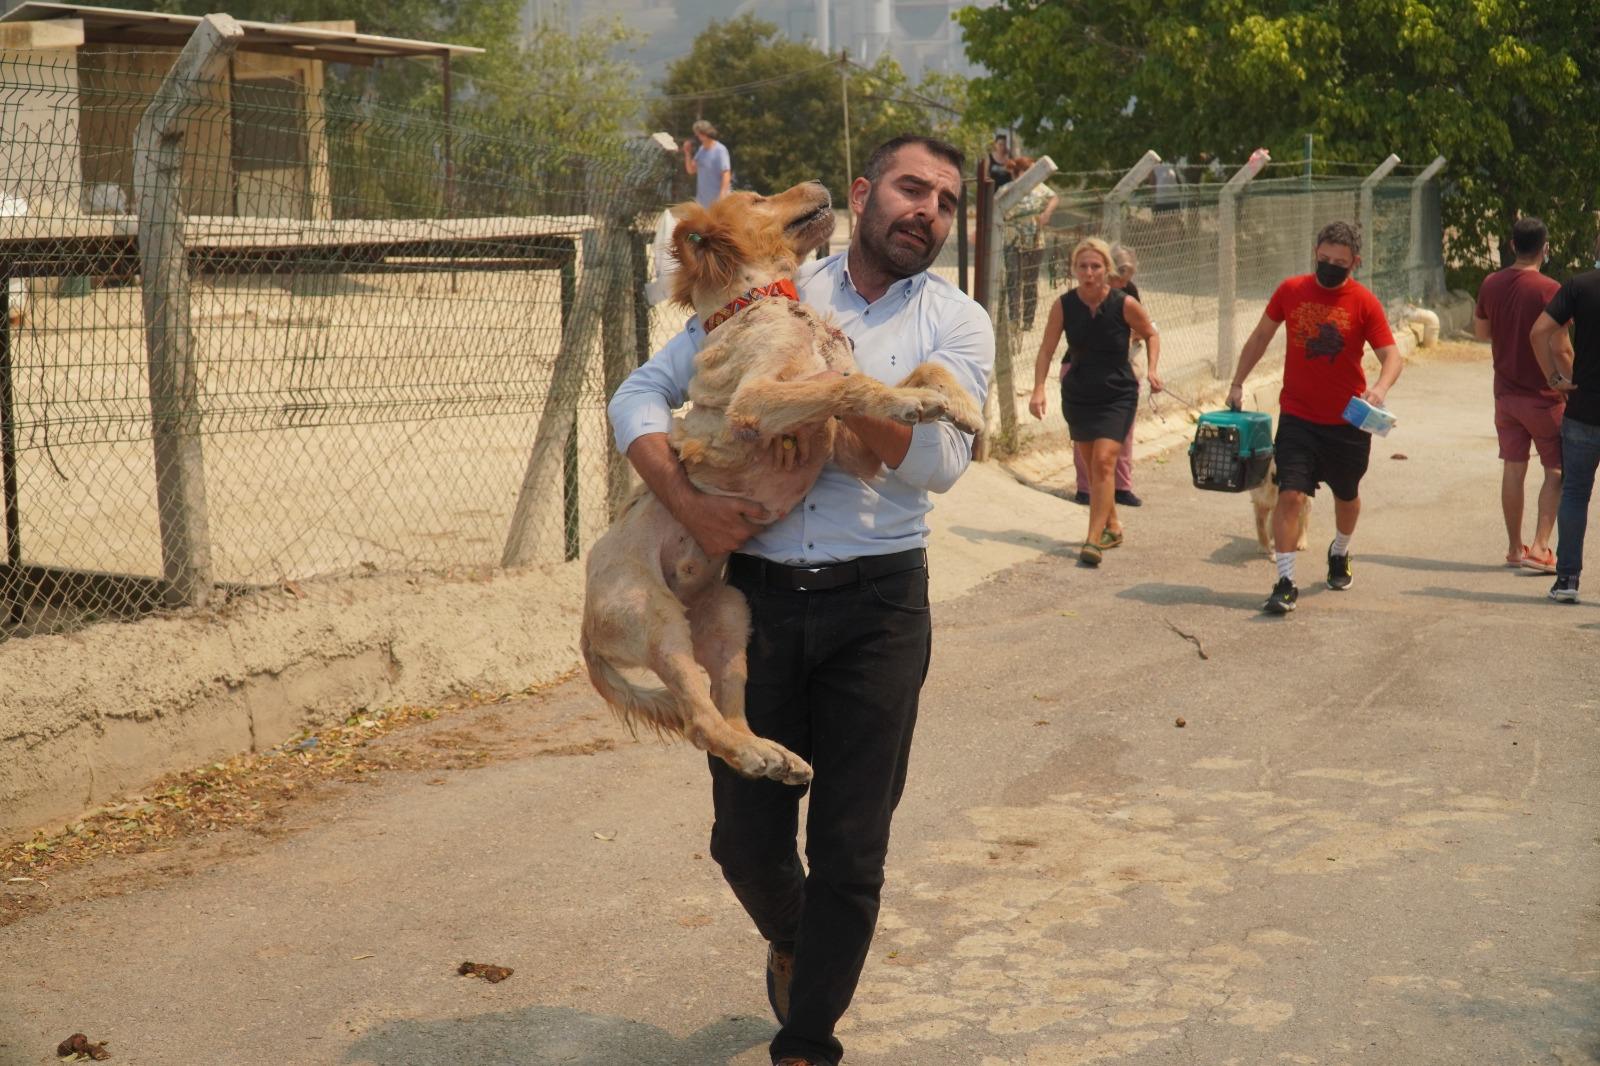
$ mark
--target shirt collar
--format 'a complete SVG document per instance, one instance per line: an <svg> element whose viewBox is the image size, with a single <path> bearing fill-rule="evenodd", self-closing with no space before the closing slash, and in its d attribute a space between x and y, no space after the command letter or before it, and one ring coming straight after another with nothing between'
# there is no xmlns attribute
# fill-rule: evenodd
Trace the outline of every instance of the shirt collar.
<svg viewBox="0 0 1600 1066"><path fill-rule="evenodd" d="M923 271L908 278L900 279L892 283L878 300L869 306L894 298L907 300L919 293L928 281L928 271ZM860 294L850 276L848 264L848 250L838 255L839 285L841 291L849 292L866 303L865 297Z"/></svg>

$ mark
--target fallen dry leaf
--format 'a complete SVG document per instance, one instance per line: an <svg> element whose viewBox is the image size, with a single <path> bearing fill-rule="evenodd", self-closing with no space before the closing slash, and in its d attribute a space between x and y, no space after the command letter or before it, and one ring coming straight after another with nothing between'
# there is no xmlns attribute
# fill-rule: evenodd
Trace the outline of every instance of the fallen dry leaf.
<svg viewBox="0 0 1600 1066"><path fill-rule="evenodd" d="M74 1033L58 1045L57 1056L63 1058L71 1056L77 1059L86 1058L97 1061L103 1061L112 1057L105 1047L105 1041L97 1042L90 1042L84 1033Z"/></svg>
<svg viewBox="0 0 1600 1066"><path fill-rule="evenodd" d="M1407 460L1408 456L1403 453L1395 453L1391 455L1391 459L1396 460Z"/></svg>
<svg viewBox="0 0 1600 1066"><path fill-rule="evenodd" d="M469 961L464 961L458 968L458 974L464 976L478 976L491 983L497 983L506 979L514 973L513 969L491 964L474 963Z"/></svg>
<svg viewBox="0 0 1600 1066"><path fill-rule="evenodd" d="M596 830L593 834L595 839L607 842L614 841L618 835L617 831L612 831L608 833L604 833Z"/></svg>

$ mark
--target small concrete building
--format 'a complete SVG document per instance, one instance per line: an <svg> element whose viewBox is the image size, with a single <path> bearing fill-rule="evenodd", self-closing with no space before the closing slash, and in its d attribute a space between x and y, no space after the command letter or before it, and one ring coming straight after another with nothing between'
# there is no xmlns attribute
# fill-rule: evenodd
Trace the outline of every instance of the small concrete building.
<svg viewBox="0 0 1600 1066"><path fill-rule="evenodd" d="M133 134L146 106L200 19L196 17L28 0L0 17L0 194L28 200L31 214L120 214L132 211ZM214 108L201 108L187 118L184 185L186 211L199 215L321 219L332 217L327 135L322 113L326 63L370 64L384 57L439 57L448 95L450 59L482 49L357 33L354 21L275 24L244 21L245 34L224 81L214 87ZM75 193L79 202L57 202Z"/></svg>

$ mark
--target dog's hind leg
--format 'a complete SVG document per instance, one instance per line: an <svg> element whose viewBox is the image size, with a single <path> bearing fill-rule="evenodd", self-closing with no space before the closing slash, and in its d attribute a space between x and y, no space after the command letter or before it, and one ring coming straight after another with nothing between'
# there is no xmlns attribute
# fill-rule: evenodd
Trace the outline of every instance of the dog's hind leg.
<svg viewBox="0 0 1600 1066"><path fill-rule="evenodd" d="M1275 554L1270 522L1272 507L1258 498L1252 498L1257 540L1260 547L1271 559Z"/></svg>
<svg viewBox="0 0 1600 1066"><path fill-rule="evenodd" d="M802 760L780 744L751 734L743 716L744 656L742 642L748 634L748 609L739 593L731 588L726 590L739 598L741 634L727 633L704 644L705 652L723 669L718 678L719 693L725 701L736 686L737 719L730 721L712 698L711 675L697 660L697 648L688 619L679 608L676 618L659 628L648 665L676 697L679 719L674 725L694 746L716 756L747 777L769 778L793 785L809 782L812 769ZM727 650L727 641L737 635L740 645L736 654ZM709 654L714 650L721 650L721 656Z"/></svg>

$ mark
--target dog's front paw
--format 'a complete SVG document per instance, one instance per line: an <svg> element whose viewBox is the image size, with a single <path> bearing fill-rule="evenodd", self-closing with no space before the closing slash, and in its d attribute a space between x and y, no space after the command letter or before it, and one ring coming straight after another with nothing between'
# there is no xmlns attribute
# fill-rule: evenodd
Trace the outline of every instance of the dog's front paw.
<svg viewBox="0 0 1600 1066"><path fill-rule="evenodd" d="M946 417L956 427L970 434L976 434L983 429L983 415L970 400L960 397L947 404Z"/></svg>

